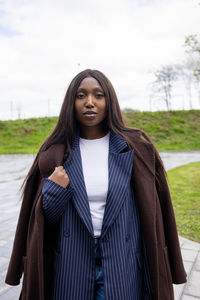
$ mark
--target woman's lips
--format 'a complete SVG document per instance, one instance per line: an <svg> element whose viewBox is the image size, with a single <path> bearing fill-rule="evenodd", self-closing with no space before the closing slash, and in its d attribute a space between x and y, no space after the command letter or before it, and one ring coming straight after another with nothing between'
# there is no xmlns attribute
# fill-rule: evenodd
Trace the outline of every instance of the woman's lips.
<svg viewBox="0 0 200 300"><path fill-rule="evenodd" d="M89 119L93 119L96 115L96 113L94 113L90 114L92 113L88 114L87 113L83 115L85 116L85 117Z"/></svg>
<svg viewBox="0 0 200 300"><path fill-rule="evenodd" d="M92 112L86 112L82 115L85 115L83 116L89 119L93 119L96 115L98 113Z"/></svg>

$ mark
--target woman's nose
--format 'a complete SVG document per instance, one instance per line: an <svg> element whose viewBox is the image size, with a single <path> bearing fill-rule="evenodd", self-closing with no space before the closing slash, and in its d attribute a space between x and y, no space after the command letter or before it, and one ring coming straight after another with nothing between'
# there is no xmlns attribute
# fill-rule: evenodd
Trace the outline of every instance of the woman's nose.
<svg viewBox="0 0 200 300"><path fill-rule="evenodd" d="M93 101L93 97L90 95L88 95L86 103L86 107L93 107L94 105Z"/></svg>

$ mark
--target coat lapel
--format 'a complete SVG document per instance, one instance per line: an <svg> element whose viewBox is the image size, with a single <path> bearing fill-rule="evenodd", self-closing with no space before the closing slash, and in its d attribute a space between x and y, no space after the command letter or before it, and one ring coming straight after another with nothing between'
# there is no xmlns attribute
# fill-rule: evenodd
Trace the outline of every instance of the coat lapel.
<svg viewBox="0 0 200 300"><path fill-rule="evenodd" d="M122 152L126 147L127 149L127 144L124 139L117 135L111 131L110 134L109 148L108 165L108 172L109 180L108 191L105 209L102 227L101 235L102 239L106 233L108 229L112 224L119 213L120 210L126 197L127 188L130 183L131 174L133 165L133 159L134 149L127 152Z"/></svg>

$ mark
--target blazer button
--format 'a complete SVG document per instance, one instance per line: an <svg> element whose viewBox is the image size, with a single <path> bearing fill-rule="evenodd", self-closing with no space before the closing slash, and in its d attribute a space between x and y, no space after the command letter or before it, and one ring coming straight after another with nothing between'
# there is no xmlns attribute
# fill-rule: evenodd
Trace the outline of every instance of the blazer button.
<svg viewBox="0 0 200 300"><path fill-rule="evenodd" d="M64 236L68 238L70 236L70 232L68 231L64 231Z"/></svg>

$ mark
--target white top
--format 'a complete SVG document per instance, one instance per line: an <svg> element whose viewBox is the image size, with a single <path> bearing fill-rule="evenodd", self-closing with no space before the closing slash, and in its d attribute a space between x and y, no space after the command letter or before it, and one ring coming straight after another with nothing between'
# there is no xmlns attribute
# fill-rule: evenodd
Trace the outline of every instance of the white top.
<svg viewBox="0 0 200 300"><path fill-rule="evenodd" d="M96 236L100 236L106 201L108 188L108 163L109 141L109 137L110 133L108 132L104 137L97 139L90 140L86 139L80 138L80 148L84 178L89 204L93 224L94 234Z"/></svg>

